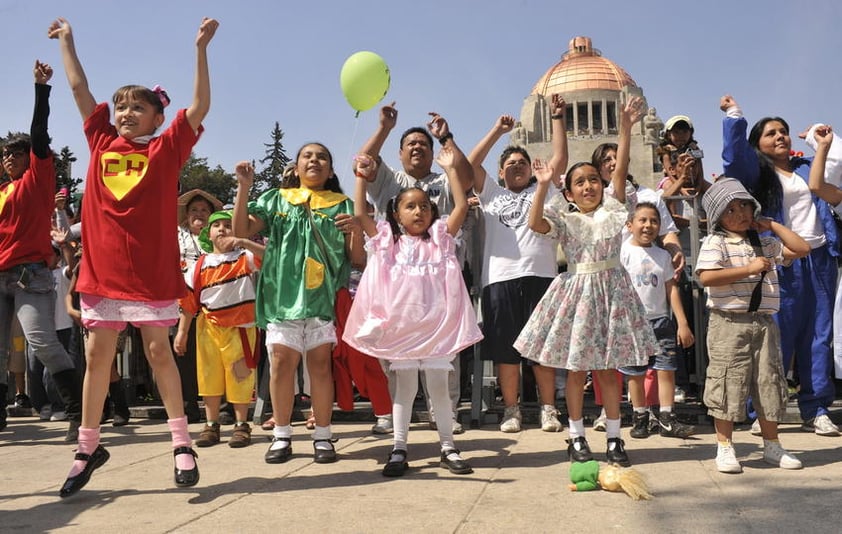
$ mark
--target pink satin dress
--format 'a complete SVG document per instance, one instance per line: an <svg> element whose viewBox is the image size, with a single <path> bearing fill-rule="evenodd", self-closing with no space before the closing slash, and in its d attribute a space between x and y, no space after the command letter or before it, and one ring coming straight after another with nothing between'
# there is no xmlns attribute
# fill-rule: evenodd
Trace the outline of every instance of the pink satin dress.
<svg viewBox="0 0 842 534"><path fill-rule="evenodd" d="M395 243L389 223L383 221L377 222L377 234L367 240L368 261L346 324L343 340L361 352L383 359L393 361L438 358L454 354L482 339L473 308L463 280L460 266L455 254L456 240L448 232L443 218L434 222L429 229L429 239L403 235Z"/></svg>

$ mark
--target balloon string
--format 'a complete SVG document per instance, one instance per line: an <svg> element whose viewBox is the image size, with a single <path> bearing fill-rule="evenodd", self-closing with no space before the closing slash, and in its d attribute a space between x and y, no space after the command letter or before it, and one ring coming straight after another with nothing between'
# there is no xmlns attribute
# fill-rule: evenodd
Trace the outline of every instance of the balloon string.
<svg viewBox="0 0 842 534"><path fill-rule="evenodd" d="M355 145L359 124L359 110L355 115L354 125L348 149L348 155L345 160L347 162L351 165L350 170L350 187L345 190L352 192L351 193L350 197L353 197L353 193L355 186L355 179L353 173L353 156L355 153Z"/></svg>

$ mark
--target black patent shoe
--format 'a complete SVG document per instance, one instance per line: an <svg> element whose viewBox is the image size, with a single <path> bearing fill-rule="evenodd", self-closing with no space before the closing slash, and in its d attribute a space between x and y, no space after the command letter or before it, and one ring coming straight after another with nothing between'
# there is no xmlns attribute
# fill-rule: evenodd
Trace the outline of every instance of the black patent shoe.
<svg viewBox="0 0 842 534"><path fill-rule="evenodd" d="M628 468L631 464L624 446L624 441L620 438L609 438L607 441L608 445L606 453L606 459L609 464L615 463Z"/></svg>
<svg viewBox="0 0 842 534"><path fill-rule="evenodd" d="M338 457L333 443L337 440L331 439L320 439L313 441L314 449L314 463L332 463L337 461ZM330 449L326 449L316 448L316 443L325 442L330 444Z"/></svg>
<svg viewBox="0 0 842 534"><path fill-rule="evenodd" d="M74 494L84 487L88 482L93 471L101 466L108 461L110 455L106 449L100 444L92 454L79 453L77 452L74 459L87 462L82 472L72 477L68 477L60 490L60 497L65 498Z"/></svg>
<svg viewBox="0 0 842 534"><path fill-rule="evenodd" d="M184 470L174 467L174 478L176 486L181 487L190 487L196 485L200 479L198 466L197 462L192 469ZM182 446L174 449L173 452L174 457L181 454L191 454L194 458L194 464L198 454L190 447Z"/></svg>
<svg viewBox="0 0 842 534"><path fill-rule="evenodd" d="M400 477L408 470L409 466L408 462L406 461L407 457L407 451L405 450L396 449L391 452L385 465L382 472L383 476L388 477Z"/></svg>
<svg viewBox="0 0 842 534"><path fill-rule="evenodd" d="M467 462L460 458L451 460L447 456L455 452L457 455L461 452L457 449L444 449L441 454L440 466L449 469L452 474L469 474L473 472L473 470Z"/></svg>
<svg viewBox="0 0 842 534"><path fill-rule="evenodd" d="M271 444L269 449L265 454L265 462L271 464L277 464L286 462L292 456L291 438L277 437L273 437L272 442L273 446L275 442L286 442L288 446L277 449L273 449Z"/></svg>
<svg viewBox="0 0 842 534"><path fill-rule="evenodd" d="M572 439L567 439L568 447L567 449L569 461L574 462L586 462L592 460L593 456L587 441L585 438L580 436Z"/></svg>

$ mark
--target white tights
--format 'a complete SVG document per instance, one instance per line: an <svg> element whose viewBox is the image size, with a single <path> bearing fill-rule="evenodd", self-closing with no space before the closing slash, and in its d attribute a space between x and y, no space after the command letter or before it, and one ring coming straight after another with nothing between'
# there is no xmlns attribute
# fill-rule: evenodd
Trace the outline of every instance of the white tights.
<svg viewBox="0 0 842 534"><path fill-rule="evenodd" d="M418 387L418 369L401 369L396 371L396 388L393 408L394 430L394 449L407 450L407 437L415 399ZM448 378L449 369L426 369L425 373L427 390L436 418L439 437L442 449L455 449L451 422L453 418L453 411L449 395Z"/></svg>

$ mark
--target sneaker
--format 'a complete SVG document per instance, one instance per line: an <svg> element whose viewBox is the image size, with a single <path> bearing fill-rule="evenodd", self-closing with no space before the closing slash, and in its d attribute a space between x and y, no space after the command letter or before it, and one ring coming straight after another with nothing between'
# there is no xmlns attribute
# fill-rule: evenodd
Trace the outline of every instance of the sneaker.
<svg viewBox="0 0 842 534"><path fill-rule="evenodd" d="M631 464L624 446L624 441L620 438L608 438L607 443L606 459L609 464L615 463L628 468Z"/></svg>
<svg viewBox="0 0 842 534"><path fill-rule="evenodd" d="M736 457L734 448L730 442L726 445L718 445L716 459L715 459L717 470L722 473L742 473L742 467Z"/></svg>
<svg viewBox="0 0 842 534"><path fill-rule="evenodd" d="M756 418L752 425L750 431L751 434L755 436L762 436L762 432L759 421Z"/></svg>
<svg viewBox="0 0 842 534"><path fill-rule="evenodd" d="M50 404L43 406L39 412L39 421L50 421L53 414L52 409Z"/></svg>
<svg viewBox="0 0 842 534"><path fill-rule="evenodd" d="M674 412L660 413L660 437L667 437L686 438L695 434L695 427L691 425L685 424L677 420L676 414Z"/></svg>
<svg viewBox="0 0 842 534"><path fill-rule="evenodd" d="M65 411L57 411L55 412L54 412L50 415L49 420L54 422L61 421L66 421L68 417Z"/></svg>
<svg viewBox="0 0 842 534"><path fill-rule="evenodd" d="M251 427L246 423L242 423L240 424L235 424L232 431L232 435L228 443L229 447L234 448L242 448L251 444ZM218 426L217 431L218 433Z"/></svg>
<svg viewBox="0 0 842 534"><path fill-rule="evenodd" d="M31 402L28 396L24 393L20 393L15 396L14 403L14 407L22 409L31 409L32 407Z"/></svg>
<svg viewBox="0 0 842 534"><path fill-rule="evenodd" d="M660 424L657 415L653 411L649 411L648 428L648 433L653 434L659 433L660 429Z"/></svg>
<svg viewBox="0 0 842 534"><path fill-rule="evenodd" d="M634 412L632 419L632 427L630 431L630 437L637 439L647 438L649 435L649 412Z"/></svg>
<svg viewBox="0 0 842 534"><path fill-rule="evenodd" d="M547 432L559 432L564 428L558 418L559 412L553 405L543 405L540 414L542 431Z"/></svg>
<svg viewBox="0 0 842 534"><path fill-rule="evenodd" d="M674 403L678 404L680 403L684 403L686 400L686 394L684 390L680 387L676 387L674 393Z"/></svg>
<svg viewBox="0 0 842 534"><path fill-rule="evenodd" d="M502 421L500 425L500 431L506 433L516 433L521 431L522 416L518 404L510 407L505 408ZM542 421L543 419L543 412L542 414Z"/></svg>
<svg viewBox="0 0 842 534"><path fill-rule="evenodd" d="M195 444L198 447L210 447L220 442L220 428L218 423L214 423L212 424L206 424L203 429L198 439L196 439Z"/></svg>
<svg viewBox="0 0 842 534"><path fill-rule="evenodd" d="M598 417L594 420L593 425L593 430L601 432L606 432L607 416L603 409Z"/></svg>
<svg viewBox="0 0 842 534"><path fill-rule="evenodd" d="M373 434L388 434L394 432L393 422L393 418L392 414L388 414L381 416L377 416L377 420L375 424L371 430Z"/></svg>
<svg viewBox="0 0 842 534"><path fill-rule="evenodd" d="M817 415L814 419L804 422L801 427L802 431L815 432L816 435L823 436L840 436L840 430L830 419L827 414Z"/></svg>
<svg viewBox="0 0 842 534"><path fill-rule="evenodd" d="M568 447L567 451L568 453L568 457L571 462L584 462L592 460L593 456L589 446L585 438L583 437L577 437L572 439L567 439Z"/></svg>
<svg viewBox="0 0 842 534"><path fill-rule="evenodd" d="M774 441L764 440L764 445L763 460L767 463L777 466L783 469L802 469L802 462L782 447L778 441Z"/></svg>
<svg viewBox="0 0 842 534"><path fill-rule="evenodd" d="M452 433L455 435L463 434L465 431L462 424L460 423L458 419L454 418L452 424Z"/></svg>

